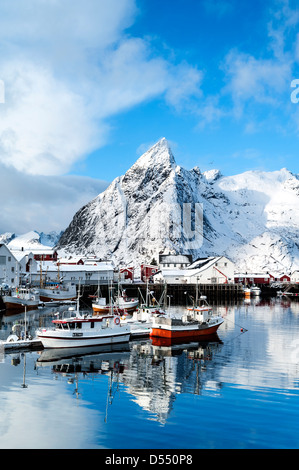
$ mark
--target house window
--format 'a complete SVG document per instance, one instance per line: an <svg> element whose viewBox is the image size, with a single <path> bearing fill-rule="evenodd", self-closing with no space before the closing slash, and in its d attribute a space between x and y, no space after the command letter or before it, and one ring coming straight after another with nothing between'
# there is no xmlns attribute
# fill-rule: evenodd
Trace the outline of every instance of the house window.
<svg viewBox="0 0 299 470"><path fill-rule="evenodd" d="M0 265L6 265L6 256L0 256Z"/></svg>

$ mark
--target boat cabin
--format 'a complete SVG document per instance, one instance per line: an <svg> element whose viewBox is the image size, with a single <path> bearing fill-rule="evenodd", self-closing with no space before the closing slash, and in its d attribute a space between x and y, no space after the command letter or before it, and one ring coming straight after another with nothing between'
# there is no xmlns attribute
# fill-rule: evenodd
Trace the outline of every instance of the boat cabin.
<svg viewBox="0 0 299 470"><path fill-rule="evenodd" d="M76 330L80 329L81 330L88 330L96 327L97 329L101 328L105 328L109 327L113 325L113 318L116 325L120 324L120 318L113 315L108 315L106 316L102 316L98 318L93 317L91 318L76 318L76 317L68 319L61 319L53 320L52 322L55 326L56 329L71 330L75 329Z"/></svg>
<svg viewBox="0 0 299 470"><path fill-rule="evenodd" d="M200 322L206 322L213 317L213 310L210 308L197 308L199 309L193 308L195 309L189 309L188 313L187 314L182 316L182 321L185 322L193 322L191 321Z"/></svg>

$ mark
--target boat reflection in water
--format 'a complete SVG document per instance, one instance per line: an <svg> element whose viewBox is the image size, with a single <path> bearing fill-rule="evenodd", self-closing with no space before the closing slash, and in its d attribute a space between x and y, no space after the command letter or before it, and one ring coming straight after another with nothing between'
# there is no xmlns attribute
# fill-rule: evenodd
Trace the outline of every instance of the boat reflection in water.
<svg viewBox="0 0 299 470"><path fill-rule="evenodd" d="M37 367L53 365L57 366L57 369L64 365L71 371L71 369L76 369L79 363L81 365L81 369L87 372L92 370L94 371L101 370L102 361L119 361L129 357L130 353L129 343L122 343L118 344L115 344L83 347L79 349L74 350L74 348L58 348L46 349L42 351L36 363Z"/></svg>
<svg viewBox="0 0 299 470"><path fill-rule="evenodd" d="M148 342L137 342L132 345L130 361L123 373L122 380L126 387L125 391L132 396L132 400L138 404L142 409L148 412L148 419L155 420L161 423L165 424L172 410L177 395L186 393L200 395L207 386L214 394L222 386L215 378L213 363L213 357L222 344L216 333L206 341L181 342L177 340L170 345L165 338L156 338Z"/></svg>
<svg viewBox="0 0 299 470"><path fill-rule="evenodd" d="M113 345L109 347L102 346L85 348L76 354L72 348L68 350L54 349L42 351L36 363L37 367L51 367L53 373L60 374L67 378L68 382L78 383L80 373L85 376L105 374L109 376L107 403L111 404L113 397L113 389L127 394L129 399L137 404L143 409L148 419L155 420L163 424L167 421L177 395L186 393L199 395L208 389L214 393L222 386L215 378L213 363L214 356L222 344L217 334L209 336L209 340L188 342L164 338L131 342L127 344Z"/></svg>

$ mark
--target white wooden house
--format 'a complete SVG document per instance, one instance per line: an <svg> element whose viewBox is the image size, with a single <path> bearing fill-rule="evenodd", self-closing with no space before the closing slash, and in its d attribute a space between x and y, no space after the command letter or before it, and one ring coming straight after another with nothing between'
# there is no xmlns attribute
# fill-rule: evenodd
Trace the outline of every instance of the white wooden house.
<svg viewBox="0 0 299 470"><path fill-rule="evenodd" d="M234 264L228 258L221 256L217 257L210 257L199 259L183 269L181 268L162 268L158 273L154 275L154 282L158 283L165 282L169 284L174 284L178 283L187 284L217 284L234 283Z"/></svg>
<svg viewBox="0 0 299 470"><path fill-rule="evenodd" d="M0 244L0 284L5 284L11 287L15 287L19 285L20 266L17 259L5 244Z"/></svg>

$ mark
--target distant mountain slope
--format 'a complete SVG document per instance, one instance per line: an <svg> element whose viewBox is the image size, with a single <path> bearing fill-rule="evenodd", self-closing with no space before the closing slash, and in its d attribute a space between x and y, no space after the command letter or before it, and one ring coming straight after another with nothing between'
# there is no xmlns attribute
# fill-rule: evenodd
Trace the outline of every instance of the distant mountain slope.
<svg viewBox="0 0 299 470"><path fill-rule="evenodd" d="M48 234L42 233L44 232L39 233L35 231L31 231L24 234L20 235L5 233L7 234L0 235L0 242L5 243L9 249L16 250L28 250L40 247L42 246L53 247L56 245L62 233L52 232Z"/></svg>
<svg viewBox="0 0 299 470"><path fill-rule="evenodd" d="M93 253L103 258L112 258L116 263L133 264L137 265L142 262L148 262L162 252L191 253L194 259L204 256L224 255L235 261L237 269L248 271L290 271L299 267L299 178L285 169L274 172L249 171L239 175L225 177L217 170L201 173L197 167L189 171L177 165L166 140L162 139L139 158L133 166L122 176L115 179L106 190L76 213L71 223L60 238L56 248L67 252L80 254Z"/></svg>

